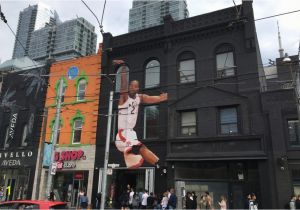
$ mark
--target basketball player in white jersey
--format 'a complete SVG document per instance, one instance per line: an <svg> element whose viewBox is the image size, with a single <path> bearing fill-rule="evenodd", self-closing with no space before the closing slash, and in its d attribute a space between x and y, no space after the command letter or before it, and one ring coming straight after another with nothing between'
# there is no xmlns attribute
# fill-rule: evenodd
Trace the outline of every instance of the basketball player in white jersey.
<svg viewBox="0 0 300 210"><path fill-rule="evenodd" d="M166 101L168 97L167 93L160 94L159 96L151 96L144 94L139 94L139 82L135 80L131 81L129 88L126 76L126 67L123 60L115 60L113 64L123 65L121 72L121 86L119 103L118 108L119 108L118 119L118 133L116 137L116 146L119 151L123 152L126 165L129 168L136 168L140 167L143 163L145 161L152 165L159 167L158 164L159 158L143 144L138 140L136 133L134 129L137 120L139 108L140 103L147 104L154 104Z"/></svg>

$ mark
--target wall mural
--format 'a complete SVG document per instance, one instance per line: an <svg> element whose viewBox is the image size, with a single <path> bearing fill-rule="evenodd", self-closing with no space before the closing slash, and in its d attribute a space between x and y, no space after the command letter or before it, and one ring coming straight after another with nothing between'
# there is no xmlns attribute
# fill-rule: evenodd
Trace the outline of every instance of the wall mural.
<svg viewBox="0 0 300 210"><path fill-rule="evenodd" d="M158 96L151 96L144 94L139 93L139 82L136 80L131 81L129 85L126 76L126 67L123 61L116 61L115 60L116 64L123 65L121 72L121 82L120 97L118 107L119 110L118 115L118 132L115 143L118 150L123 153L124 158L127 168L139 168L145 161L150 164L159 167L159 158L142 143L137 136L135 129L136 123L138 117L139 107L140 104L155 104L166 101L168 98L168 93L163 93Z"/></svg>

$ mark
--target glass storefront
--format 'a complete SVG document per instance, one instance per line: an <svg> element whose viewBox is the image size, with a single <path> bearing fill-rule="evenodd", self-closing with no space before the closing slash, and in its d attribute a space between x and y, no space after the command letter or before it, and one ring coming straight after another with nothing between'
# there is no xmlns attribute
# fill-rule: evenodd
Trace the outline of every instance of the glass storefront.
<svg viewBox="0 0 300 210"><path fill-rule="evenodd" d="M259 184L259 175L257 165L257 163L244 161L245 162L219 162L210 161L204 162L175 163L175 183L176 193L178 196L178 208L183 208L185 203L185 196L187 192L194 192L197 196L197 209L205 209L204 203L201 199L205 194L205 192L208 192L212 199L214 208L219 209L218 201L220 201L220 196L225 196L227 199L227 204L229 208L238 209L243 209L245 200L246 194L251 193L256 193L258 198L260 193Z"/></svg>
<svg viewBox="0 0 300 210"><path fill-rule="evenodd" d="M107 193L108 199L107 206L111 208L119 208L120 206L119 202L119 198L123 192L127 190L127 184L134 188L134 190L138 192L146 189L150 192L154 192L154 168L140 168L138 169L118 169L108 170L111 172L107 178ZM100 170L99 185L98 192L102 191L101 190L102 176L103 170Z"/></svg>
<svg viewBox="0 0 300 210"><path fill-rule="evenodd" d="M27 199L28 193L28 186L30 174L30 169L26 168L22 168L18 169L1 169L0 174L0 186L3 187L4 191L4 197L1 199L5 201L14 200Z"/></svg>
<svg viewBox="0 0 300 210"><path fill-rule="evenodd" d="M87 192L88 180L89 171L64 171L62 172L57 172L54 178L54 191L56 198L57 201L61 201L68 202L70 207L75 207L79 205L78 194L80 190Z"/></svg>

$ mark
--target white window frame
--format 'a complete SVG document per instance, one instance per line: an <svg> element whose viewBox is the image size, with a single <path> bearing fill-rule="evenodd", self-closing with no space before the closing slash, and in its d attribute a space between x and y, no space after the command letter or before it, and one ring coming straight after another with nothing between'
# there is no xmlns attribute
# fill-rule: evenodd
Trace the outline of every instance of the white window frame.
<svg viewBox="0 0 300 210"><path fill-rule="evenodd" d="M75 134L75 133L77 130L81 130L81 133L82 135L83 121L81 118L77 118L79 119L75 119L73 123L73 129L72 140L72 144L80 144L81 142L81 135L80 136L79 142L74 142ZM76 127L76 121L80 121L81 122L81 126L76 128L75 125Z"/></svg>
<svg viewBox="0 0 300 210"><path fill-rule="evenodd" d="M180 114L180 136L196 136L197 134L197 111L195 110L191 110L187 111L181 111ZM195 124L191 124L194 122L192 122L188 125L183 125L183 114L187 114L188 113L194 113L195 119ZM189 131L188 134L183 134L182 129L184 128L188 128ZM191 129L193 128L195 129L195 133L190 132L190 128Z"/></svg>
<svg viewBox="0 0 300 210"><path fill-rule="evenodd" d="M182 60L179 61L179 65L178 69L179 75L179 82L182 84L188 83L192 83L195 82L196 78L196 65L195 60L193 57L192 59L188 59ZM192 61L193 63L193 69L186 69L182 70L182 66L184 63L185 62L190 62ZM193 70L193 74L189 74L187 75L183 72L192 72Z"/></svg>
<svg viewBox="0 0 300 210"><path fill-rule="evenodd" d="M160 82L160 62L157 60L153 59L148 62L145 69L145 88L151 88L159 86ZM154 79L158 81L151 82L153 81L153 78L151 78L151 74L152 75L158 76Z"/></svg>
<svg viewBox="0 0 300 210"><path fill-rule="evenodd" d="M159 138L159 106L157 105L153 105L151 106L145 106L144 109L144 127L143 138L145 139L149 138L147 139L150 139L150 137L147 137L147 108L152 107L156 107L158 112L158 117L157 121L158 119L157 127L158 131L157 129L158 136L156 137L152 137L151 140L152 138L155 139Z"/></svg>
<svg viewBox="0 0 300 210"><path fill-rule="evenodd" d="M233 64L235 63L234 58L234 52L232 51L227 51L229 52L217 53L216 55L216 59L217 77L220 78L235 76L236 74L236 66ZM218 63L219 59L217 59L221 57L222 56L226 56L226 58L225 58L223 63ZM229 59L231 60L228 60Z"/></svg>
<svg viewBox="0 0 300 210"><path fill-rule="evenodd" d="M77 94L77 101L83 101L85 100L86 90L87 83L85 79L80 79L79 83L78 81ZM81 90L80 87L82 85L84 85L84 89ZM81 100L80 95L82 93L83 93L83 97Z"/></svg>

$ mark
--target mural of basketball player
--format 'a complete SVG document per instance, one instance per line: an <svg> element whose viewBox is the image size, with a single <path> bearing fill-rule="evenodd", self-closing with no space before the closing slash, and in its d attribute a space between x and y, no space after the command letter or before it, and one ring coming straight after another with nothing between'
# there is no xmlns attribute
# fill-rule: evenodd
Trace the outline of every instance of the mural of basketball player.
<svg viewBox="0 0 300 210"><path fill-rule="evenodd" d="M120 97L118 107L119 110L118 115L118 132L115 143L119 151L123 152L124 158L127 168L136 168L140 167L143 163L145 161L152 165L156 165L156 167L159 167L159 158L151 151L140 141L138 139L135 131L134 130L136 123L140 104L154 104L166 101L168 97L167 93L163 93L158 96L151 96L144 94L139 94L139 82L136 80L131 81L128 87L126 75L126 67L123 60L114 60L114 64L121 65L123 66L121 72L121 82Z"/></svg>

